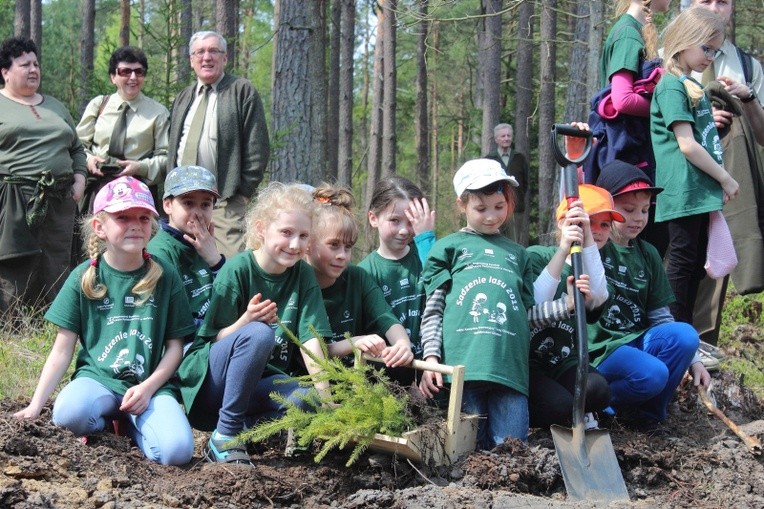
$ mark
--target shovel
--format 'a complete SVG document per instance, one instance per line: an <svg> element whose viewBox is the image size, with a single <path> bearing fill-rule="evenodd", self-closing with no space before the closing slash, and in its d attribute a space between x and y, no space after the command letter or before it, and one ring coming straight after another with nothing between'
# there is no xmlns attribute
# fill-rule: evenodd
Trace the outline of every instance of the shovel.
<svg viewBox="0 0 764 509"><path fill-rule="evenodd" d="M584 430L585 397L589 363L586 315L583 295L577 288L574 294L576 326L576 346L578 357L572 415L573 429L552 425L551 430L568 497L573 500L601 501L626 500L630 498L607 430ZM569 125L555 124L551 131L552 143L557 161L564 168L563 173L565 196L569 204L578 199L578 177L577 166L587 157L592 141L592 134ZM568 159L558 143L558 135L587 138L584 152L574 160ZM582 272L581 245L574 245L571 249L571 262L576 281Z"/></svg>

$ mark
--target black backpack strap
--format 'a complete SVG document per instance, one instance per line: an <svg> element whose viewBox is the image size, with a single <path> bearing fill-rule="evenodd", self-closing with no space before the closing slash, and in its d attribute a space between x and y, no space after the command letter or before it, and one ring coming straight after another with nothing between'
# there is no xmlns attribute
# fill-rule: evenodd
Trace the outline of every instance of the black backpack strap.
<svg viewBox="0 0 764 509"><path fill-rule="evenodd" d="M747 85L752 83L753 77L753 68L752 55L746 52L739 47L736 46L737 54L742 66L745 82Z"/></svg>

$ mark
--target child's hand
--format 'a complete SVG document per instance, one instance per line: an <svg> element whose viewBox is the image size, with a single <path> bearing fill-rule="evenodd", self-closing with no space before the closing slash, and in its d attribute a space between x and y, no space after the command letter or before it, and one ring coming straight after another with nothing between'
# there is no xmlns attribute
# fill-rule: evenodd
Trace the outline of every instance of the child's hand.
<svg viewBox="0 0 764 509"><path fill-rule="evenodd" d="M209 266L213 266L220 262L221 256L217 248L214 236L214 223L205 224L204 220L199 214L195 214L187 223L187 227L190 234L184 234L184 239L192 245L200 256L205 260Z"/></svg>
<svg viewBox="0 0 764 509"><path fill-rule="evenodd" d="M41 412L41 408L34 407L33 407L32 403L25 408L13 414L16 419L36 419L40 416Z"/></svg>
<svg viewBox="0 0 764 509"><path fill-rule="evenodd" d="M565 215L563 223L561 227L560 248L567 252L570 250L571 246L575 243L583 244L584 236L584 228L589 227L589 216L582 207L583 203L579 200L575 200Z"/></svg>
<svg viewBox="0 0 764 509"><path fill-rule="evenodd" d="M435 226L435 211L430 211L427 200L424 197L420 200L414 197L411 201L408 208L404 212L407 218L410 222L415 235L434 230Z"/></svg>
<svg viewBox="0 0 764 509"><path fill-rule="evenodd" d="M409 344L406 342L398 342L386 348L382 355L382 359L384 360L386 366L390 368L408 365L414 358L414 356Z"/></svg>
<svg viewBox="0 0 764 509"><path fill-rule="evenodd" d="M567 157L570 159L576 159L582 155L586 145L586 138L571 136L565 136L564 139ZM589 131L589 127L587 123L581 122L571 122L571 125L582 131Z"/></svg>
<svg viewBox="0 0 764 509"><path fill-rule="evenodd" d="M375 357L382 357L387 345L384 339L378 335L374 334L370 334L372 335L360 336L352 343L362 352L367 353Z"/></svg>
<svg viewBox="0 0 764 509"><path fill-rule="evenodd" d="M419 388L422 394L430 399L435 396L443 386L442 374L429 371L422 371L422 378L419 384ZM438 359L432 355L423 360L427 362L437 363Z"/></svg>
<svg viewBox="0 0 764 509"><path fill-rule="evenodd" d="M591 298L591 294L588 274L581 274L580 278L576 281L573 275L567 277L567 300L568 310L572 313L575 309L575 290L578 289L583 295L586 302ZM574 279L575 281L575 288L574 285Z"/></svg>
<svg viewBox="0 0 764 509"><path fill-rule="evenodd" d="M277 304L268 299L261 302L262 296L259 292L250 301L244 314L246 317L248 323L254 321L260 321L266 323L274 323L277 318Z"/></svg>
<svg viewBox="0 0 764 509"><path fill-rule="evenodd" d="M126 392L122 400L120 411L137 416L145 412L148 407L151 398L153 394L149 392L143 384L139 384L129 388Z"/></svg>
<svg viewBox="0 0 764 509"><path fill-rule="evenodd" d="M702 362L694 362L690 367L690 373L693 379L693 383L695 387L701 385L707 388L709 385L711 380L711 376L705 367Z"/></svg>
<svg viewBox="0 0 764 509"><path fill-rule="evenodd" d="M724 193L723 202L726 203L734 199L738 196L739 192L739 185L730 174L729 177L722 182L721 185Z"/></svg>

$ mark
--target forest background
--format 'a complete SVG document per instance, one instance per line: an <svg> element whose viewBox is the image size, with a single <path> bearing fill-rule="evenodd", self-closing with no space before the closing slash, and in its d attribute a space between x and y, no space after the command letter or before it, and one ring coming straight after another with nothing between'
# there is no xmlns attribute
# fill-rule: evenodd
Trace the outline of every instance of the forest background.
<svg viewBox="0 0 764 509"><path fill-rule="evenodd" d="M439 238L460 226L450 178L463 162L494 149L492 127L503 121L514 125L514 149L528 157L531 169L530 216L523 242L548 242L553 210L558 198L559 170L552 153L549 132L553 123L587 119L590 98L599 88L599 60L603 40L613 22L615 2L592 0L77 0L0 0L0 25L3 33L30 36L38 43L43 76L41 90L67 104L76 122L91 97L115 91L108 77L108 58L114 49L127 43L144 48L150 64L143 93L170 107L175 94L194 80L188 61L188 37L197 30L217 30L228 39L228 72L249 78L261 94L268 118L273 150L266 179L308 182L334 181L353 187L360 211L365 211L373 184L381 177L396 173L416 181L437 211ZM764 0L737 0L729 37L760 60L764 54ZM673 2L669 14L654 18L659 29L689 1ZM374 242L368 234L356 256L362 256Z"/></svg>

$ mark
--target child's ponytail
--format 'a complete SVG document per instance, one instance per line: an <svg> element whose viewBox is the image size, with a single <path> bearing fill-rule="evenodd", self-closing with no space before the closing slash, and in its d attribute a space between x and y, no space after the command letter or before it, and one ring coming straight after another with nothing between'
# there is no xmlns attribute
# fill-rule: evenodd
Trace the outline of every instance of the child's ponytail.
<svg viewBox="0 0 764 509"><path fill-rule="evenodd" d="M143 254L144 259L148 265L148 269L146 275L132 288L132 292L138 295L139 299L136 303L136 305L143 305L151 297L156 286L163 274L163 270L160 264L153 260L150 254L144 249Z"/></svg>
<svg viewBox="0 0 764 509"><path fill-rule="evenodd" d="M653 19L653 13L651 7L652 0L642 0L642 11L644 12L646 21L642 27L641 33L645 44L645 59L650 60L656 58L658 55L658 36Z"/></svg>

